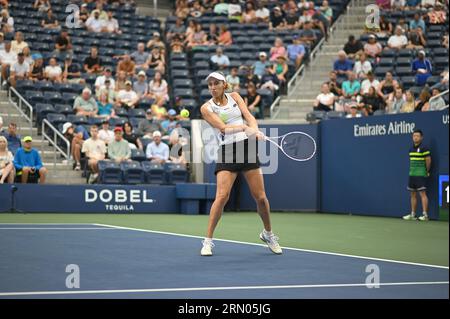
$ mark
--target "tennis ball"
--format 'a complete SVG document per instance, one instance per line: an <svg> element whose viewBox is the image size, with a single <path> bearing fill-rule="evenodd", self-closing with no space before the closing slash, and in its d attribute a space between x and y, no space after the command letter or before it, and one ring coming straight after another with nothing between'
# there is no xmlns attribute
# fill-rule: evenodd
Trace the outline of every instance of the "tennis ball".
<svg viewBox="0 0 450 319"><path fill-rule="evenodd" d="M187 109L183 109L182 111L181 109L180 115L185 118L188 118L190 114L188 110Z"/></svg>

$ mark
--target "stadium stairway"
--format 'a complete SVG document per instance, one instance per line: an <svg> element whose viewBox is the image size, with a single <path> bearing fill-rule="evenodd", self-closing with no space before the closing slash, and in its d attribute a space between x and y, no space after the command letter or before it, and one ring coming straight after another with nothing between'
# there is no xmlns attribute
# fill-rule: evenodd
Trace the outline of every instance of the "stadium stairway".
<svg viewBox="0 0 450 319"><path fill-rule="evenodd" d="M329 78L329 72L333 69L333 64L337 56L338 51L342 49L347 41L349 35L353 34L357 36L364 30L364 22L367 16L365 12L367 5L375 3L373 0L353 0L349 5L346 12L334 26L334 30L327 41L324 43L314 59L306 68L302 79L296 83L296 86L290 90L289 95L282 98L280 102L279 112L275 118L278 119L285 119L294 120L299 123L307 123L306 118L306 114L312 111L313 106L313 102L320 91L321 84Z"/></svg>
<svg viewBox="0 0 450 319"><path fill-rule="evenodd" d="M33 139L33 147L39 151L43 162L49 171L47 178L47 184L85 184L86 180L81 177L81 172L72 170L72 165L71 161L67 162L56 152L56 161L54 161L55 153L55 149L46 141L42 141L42 135L38 135L37 127L35 126L30 130L29 122L22 116L16 107L9 102L7 91L1 89L0 94L0 115L3 119L5 129L10 122L16 123L18 128L18 134L23 137L24 136L31 135Z"/></svg>

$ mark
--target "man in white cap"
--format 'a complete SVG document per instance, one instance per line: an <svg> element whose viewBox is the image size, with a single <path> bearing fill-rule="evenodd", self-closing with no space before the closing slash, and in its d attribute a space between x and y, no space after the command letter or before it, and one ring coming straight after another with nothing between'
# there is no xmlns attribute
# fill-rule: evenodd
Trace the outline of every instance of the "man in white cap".
<svg viewBox="0 0 450 319"><path fill-rule="evenodd" d="M265 71L266 67L270 65L270 63L267 59L267 54L264 52L260 52L259 55L259 60L254 63L253 66L254 70L254 74L258 76L261 80L261 78L265 73Z"/></svg>
<svg viewBox="0 0 450 319"><path fill-rule="evenodd" d="M152 136L154 141L147 145L146 153L146 157L152 162L164 164L169 158L169 148L167 144L161 142L161 137L162 135L160 131L155 131Z"/></svg>
<svg viewBox="0 0 450 319"><path fill-rule="evenodd" d="M139 99L141 100L148 92L148 84L146 80L146 75L145 71L141 70L138 74L138 80L134 82L133 87L133 92L134 90L137 94Z"/></svg>
<svg viewBox="0 0 450 319"><path fill-rule="evenodd" d="M118 92L116 106L121 107L125 107L126 109L133 108L136 106L139 101L139 98L137 94L132 88L132 82L128 79L125 83L125 89Z"/></svg>

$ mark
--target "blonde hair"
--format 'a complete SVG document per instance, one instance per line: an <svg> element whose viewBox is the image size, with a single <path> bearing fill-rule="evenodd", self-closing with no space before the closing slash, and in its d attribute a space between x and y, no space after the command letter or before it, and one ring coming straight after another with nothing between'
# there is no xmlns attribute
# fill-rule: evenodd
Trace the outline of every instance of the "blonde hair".
<svg viewBox="0 0 450 319"><path fill-rule="evenodd" d="M8 141L5 136L0 136L0 141L4 141L5 143L5 150L8 151Z"/></svg>

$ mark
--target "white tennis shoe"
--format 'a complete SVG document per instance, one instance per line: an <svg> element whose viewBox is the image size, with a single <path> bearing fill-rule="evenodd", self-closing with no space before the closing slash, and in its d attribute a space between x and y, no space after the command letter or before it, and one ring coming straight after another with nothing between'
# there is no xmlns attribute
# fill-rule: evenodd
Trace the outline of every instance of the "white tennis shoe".
<svg viewBox="0 0 450 319"><path fill-rule="evenodd" d="M201 256L211 256L213 255L212 250L213 247L215 246L213 242L211 241L203 240L202 242L203 246L201 250Z"/></svg>
<svg viewBox="0 0 450 319"><path fill-rule="evenodd" d="M404 221L405 220L412 221L416 221L418 220L417 217L412 215L413 214L409 214L407 215L406 215L402 217Z"/></svg>
<svg viewBox="0 0 450 319"><path fill-rule="evenodd" d="M264 231L260 233L260 239L267 244L269 248L273 253L278 254L282 254L282 250L278 242L279 238L273 234L269 235L271 236L265 236Z"/></svg>

